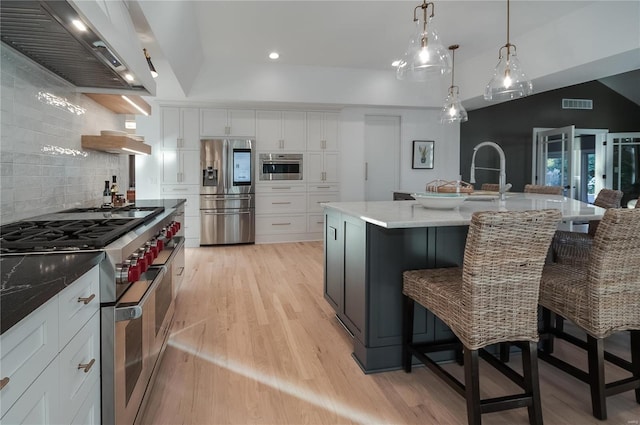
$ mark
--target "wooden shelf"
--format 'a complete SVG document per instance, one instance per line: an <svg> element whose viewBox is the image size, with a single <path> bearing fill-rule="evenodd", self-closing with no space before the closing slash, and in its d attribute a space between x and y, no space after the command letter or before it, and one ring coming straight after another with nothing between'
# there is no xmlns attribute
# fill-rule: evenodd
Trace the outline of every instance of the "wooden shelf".
<svg viewBox="0 0 640 425"><path fill-rule="evenodd" d="M143 113L124 100L121 95L106 94L84 93L84 94L103 106L118 114L131 114L138 115ZM143 99L139 96L135 95L127 95L128 98L137 105L149 115L151 114L151 106Z"/></svg>
<svg viewBox="0 0 640 425"><path fill-rule="evenodd" d="M81 148L97 150L117 154L142 154L151 155L151 147L143 142L126 136L103 136L81 135Z"/></svg>

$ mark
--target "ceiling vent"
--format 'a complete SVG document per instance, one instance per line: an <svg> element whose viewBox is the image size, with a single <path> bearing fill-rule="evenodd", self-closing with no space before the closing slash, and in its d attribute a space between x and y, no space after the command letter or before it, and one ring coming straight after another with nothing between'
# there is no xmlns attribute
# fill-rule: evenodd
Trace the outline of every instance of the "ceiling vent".
<svg viewBox="0 0 640 425"><path fill-rule="evenodd" d="M593 110L593 100L589 99L562 99L562 109L572 109L589 110Z"/></svg>

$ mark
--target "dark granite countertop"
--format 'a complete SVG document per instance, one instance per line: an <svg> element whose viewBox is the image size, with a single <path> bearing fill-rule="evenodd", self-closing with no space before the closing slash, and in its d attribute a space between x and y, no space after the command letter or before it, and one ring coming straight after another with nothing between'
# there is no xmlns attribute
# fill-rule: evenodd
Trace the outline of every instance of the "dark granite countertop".
<svg viewBox="0 0 640 425"><path fill-rule="evenodd" d="M91 252L17 255L6 255L0 256L0 272L1 276L0 293L0 335L33 312L100 262L106 254L100 251Z"/></svg>

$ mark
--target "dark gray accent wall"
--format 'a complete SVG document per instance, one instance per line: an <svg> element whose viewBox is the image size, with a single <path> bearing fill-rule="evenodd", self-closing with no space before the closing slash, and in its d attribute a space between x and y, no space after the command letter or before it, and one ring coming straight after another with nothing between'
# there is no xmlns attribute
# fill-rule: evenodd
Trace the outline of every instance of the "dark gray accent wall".
<svg viewBox="0 0 640 425"><path fill-rule="evenodd" d="M623 132L640 131L640 106L597 81L586 83L550 91L468 112L469 120L461 125L460 144L460 167L464 181L469 181L471 160L474 146L484 141L492 141L500 145L505 152L507 181L513 184L513 191L522 191L525 184L530 183L531 178L532 132L534 127L544 127L553 128L574 125L578 128L607 129L611 132ZM498 154L490 148L483 148L477 153L476 166L499 167ZM593 110L562 110L562 98L593 99ZM498 172L478 171L476 174L477 188L484 182L498 182Z"/></svg>

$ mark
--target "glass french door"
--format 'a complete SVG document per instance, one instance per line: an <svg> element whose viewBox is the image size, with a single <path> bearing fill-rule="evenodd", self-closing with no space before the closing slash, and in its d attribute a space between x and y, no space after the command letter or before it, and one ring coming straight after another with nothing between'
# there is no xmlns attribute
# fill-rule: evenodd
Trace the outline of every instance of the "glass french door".
<svg viewBox="0 0 640 425"><path fill-rule="evenodd" d="M637 199L640 195L640 133L609 133L607 136L607 149L610 156L613 160L607 163L606 176L607 187L623 191L622 206L626 206L629 200Z"/></svg>
<svg viewBox="0 0 640 425"><path fill-rule="evenodd" d="M539 185L554 186L562 186L565 190L565 196L573 198L576 187L573 170L579 158L574 150L574 139L575 129L573 125L565 127L536 132L536 141L537 159L536 164L535 183Z"/></svg>

